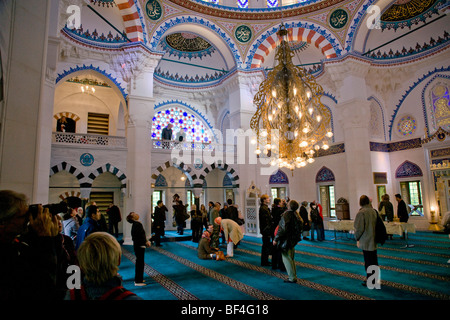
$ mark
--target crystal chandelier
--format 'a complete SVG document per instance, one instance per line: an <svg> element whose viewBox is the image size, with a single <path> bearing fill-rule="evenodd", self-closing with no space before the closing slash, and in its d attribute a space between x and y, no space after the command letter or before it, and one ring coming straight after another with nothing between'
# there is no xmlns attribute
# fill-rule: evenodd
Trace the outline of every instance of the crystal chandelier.
<svg viewBox="0 0 450 320"><path fill-rule="evenodd" d="M261 84L258 92L253 99L257 109L251 120L250 126L257 135L251 140L253 144L257 143L255 152L259 155L263 153L272 158L271 165L276 165L294 170L313 162L315 153L321 148L325 150L329 148L328 141L333 135L330 129L330 111L321 103L320 99L323 93L323 88L315 82L315 78L304 69L294 65L292 61L293 53L286 38L288 32L282 23L277 34L281 41L276 50L275 57L276 65Z"/></svg>

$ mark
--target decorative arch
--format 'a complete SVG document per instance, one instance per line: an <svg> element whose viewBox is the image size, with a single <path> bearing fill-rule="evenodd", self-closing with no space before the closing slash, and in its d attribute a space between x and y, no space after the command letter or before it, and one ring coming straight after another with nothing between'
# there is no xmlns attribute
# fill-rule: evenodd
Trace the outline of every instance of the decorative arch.
<svg viewBox="0 0 450 320"><path fill-rule="evenodd" d="M277 172L276 172L270 176L269 180L269 184L289 184L289 180L287 174L282 171L283 170L278 169Z"/></svg>
<svg viewBox="0 0 450 320"><path fill-rule="evenodd" d="M150 44L151 49L156 50L159 43L163 36L170 31L171 33L176 32L191 32L196 34L200 34L205 37L220 51L223 56L228 68L230 69L236 65L238 69L241 68L243 62L238 47L233 39L220 27L218 25L211 21L202 17L184 15L171 18L161 22L152 35L152 41Z"/></svg>
<svg viewBox="0 0 450 320"><path fill-rule="evenodd" d="M122 190L126 188L126 180L127 178L125 174L120 170L114 166L109 163L106 164L96 169L91 173L88 175L87 183L89 183L91 187L94 179L95 180L100 174L107 172L111 173L117 177L121 184L121 188Z"/></svg>
<svg viewBox="0 0 450 320"><path fill-rule="evenodd" d="M328 168L324 166L324 167L321 168L316 175L316 180L315 178L316 183L326 182L330 182L335 181L335 177L333 172Z"/></svg>
<svg viewBox="0 0 450 320"><path fill-rule="evenodd" d="M446 67L439 68L436 68L423 75L406 90L405 94L402 95L402 97L397 105L395 106L393 114L390 121L389 128L389 140L393 139L392 138L392 133L396 116L403 103L412 91L421 83L426 79L434 75L435 73L446 72L450 71L450 66ZM425 122L427 130L427 134L429 134L428 122L425 114Z"/></svg>
<svg viewBox="0 0 450 320"><path fill-rule="evenodd" d="M57 120L61 119L63 116L67 118L69 118L77 122L80 118L79 116L71 112L60 112L56 114L53 117Z"/></svg>
<svg viewBox="0 0 450 320"><path fill-rule="evenodd" d="M182 171L186 176L188 180L191 185L194 185L194 180L198 178L195 174L191 176L191 172L192 170L190 167L183 163L178 163L174 158L173 160L167 161L162 165L157 167L155 172L153 173L151 177L153 180L153 185L157 186L156 185L156 182L158 178L162 173L165 170L170 167L173 167Z"/></svg>
<svg viewBox="0 0 450 320"><path fill-rule="evenodd" d="M51 167L50 170L50 177L59 172L64 171L68 172L76 177L79 182L81 183L81 182L85 177L85 175L78 169L72 165L64 161L60 163Z"/></svg>
<svg viewBox="0 0 450 320"><path fill-rule="evenodd" d="M77 198L81 198L81 192L77 191L66 191L58 196L61 200L62 201L63 201L68 198L73 197Z"/></svg>
<svg viewBox="0 0 450 320"><path fill-rule="evenodd" d="M144 31L145 26L142 20L141 14L141 10L138 5L137 1L133 0L114 0L117 6L124 22L125 30L128 38L133 42L145 42Z"/></svg>
<svg viewBox="0 0 450 320"><path fill-rule="evenodd" d="M421 168L417 165L407 160L406 160L396 169L395 176L397 179L400 178L419 177L423 176L423 174Z"/></svg>
<svg viewBox="0 0 450 320"><path fill-rule="evenodd" d="M231 183L232 188L239 188L239 183L238 185L239 177L236 171L227 164L222 163L218 163L214 163L206 166L198 178L194 180L194 187L197 188L201 188L205 179L207 174L216 168L226 172L226 175L229 175L230 181L231 179L232 185Z"/></svg>
<svg viewBox="0 0 450 320"><path fill-rule="evenodd" d="M65 70L61 73L59 73L56 79L56 84L62 81L64 81L75 73L80 73L87 70L92 70L107 78L107 80L111 82L113 90L117 90L119 95L123 97L123 104L127 106L127 94L125 90L121 85L119 81L109 73L103 70L98 67L94 67L92 64L88 66L84 64L82 66L76 65L73 69L71 66L69 70Z"/></svg>
<svg viewBox="0 0 450 320"><path fill-rule="evenodd" d="M288 34L289 41L302 41L313 45L320 50L326 59L335 58L342 52L339 42L335 36L330 32L326 30L321 26L309 23L299 22L294 22L285 24ZM278 27L274 27L263 34L254 41L246 61L246 66L248 69L255 68L259 68L271 51L275 50L279 41L279 36L275 33L278 31Z"/></svg>
<svg viewBox="0 0 450 320"><path fill-rule="evenodd" d="M439 127L435 122L435 118L432 110L430 109L434 106L433 105L431 100L430 103L427 103L425 95L429 86L433 84L434 85L435 84L435 80L440 78L443 79L450 79L450 75L437 74L432 77L423 88L421 95L422 104L424 116L426 129L427 131L427 135L430 135L430 124L434 124L436 131ZM430 112L431 120L432 121L429 121L428 112ZM427 109L428 104L430 107Z"/></svg>

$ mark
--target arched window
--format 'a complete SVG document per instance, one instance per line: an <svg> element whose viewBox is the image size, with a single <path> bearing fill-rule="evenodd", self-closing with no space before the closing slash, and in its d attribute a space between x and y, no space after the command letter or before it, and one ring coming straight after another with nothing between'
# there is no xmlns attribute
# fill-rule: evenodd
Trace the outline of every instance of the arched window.
<svg viewBox="0 0 450 320"><path fill-rule="evenodd" d="M280 170L278 170L278 171L271 175L269 179L269 183L271 191L272 201L276 198L285 199L288 197L288 190L289 180L287 174Z"/></svg>
<svg viewBox="0 0 450 320"><path fill-rule="evenodd" d="M323 210L323 216L336 217L335 209L335 205L336 199L334 181L335 183L335 178L334 174L331 170L326 167L322 167L316 175L316 183L318 188L319 198L319 202L322 206Z"/></svg>
<svg viewBox="0 0 450 320"><path fill-rule="evenodd" d="M166 109L157 111L152 120L152 134L151 132L152 139L161 140L162 130L169 124L173 125L172 132L172 138L174 141L180 130L185 129L187 142L204 143L211 143L211 131L204 124L197 115L190 111L177 106L173 106Z"/></svg>
<svg viewBox="0 0 450 320"><path fill-rule="evenodd" d="M403 199L407 205L408 212L412 210L410 204L416 208L410 215L422 215L423 201L422 191L421 180L420 180L423 175L421 168L417 165L409 161L404 161L397 169L395 175L396 179L400 179L400 193Z"/></svg>

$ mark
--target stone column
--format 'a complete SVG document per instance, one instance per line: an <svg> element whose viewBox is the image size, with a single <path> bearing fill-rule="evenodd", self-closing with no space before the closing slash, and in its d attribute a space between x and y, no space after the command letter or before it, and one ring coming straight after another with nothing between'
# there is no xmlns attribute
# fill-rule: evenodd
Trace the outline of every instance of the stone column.
<svg viewBox="0 0 450 320"><path fill-rule="evenodd" d="M368 97L365 78L369 69L369 64L364 62L350 56L341 62L326 65L326 70L330 75L335 85L338 102L336 109L338 121L344 132L344 137L347 171L347 182L348 188L347 193L350 206L350 215L353 220L359 210L359 199L361 195L365 194L370 197L375 201L376 197L374 190L372 168L369 139L370 105L366 97Z"/></svg>
<svg viewBox="0 0 450 320"><path fill-rule="evenodd" d="M139 45L136 47L127 49L124 54L116 58L115 65L119 65L123 76L128 82L129 87L127 125L127 167L126 171L127 179L127 190L125 198L125 216L132 212L136 212L140 217L140 221L143 225L146 232L147 237L150 238L151 230L151 154L152 148L151 133L152 119L154 111L153 82L153 72L162 55L150 52L148 49ZM125 244L132 244L131 235L131 225L125 221L123 228L123 236Z"/></svg>
<svg viewBox="0 0 450 320"><path fill-rule="evenodd" d="M57 58L57 43L54 39L55 30L50 29L56 25L52 23L53 4L52 0L34 2L31 9L29 1L6 1L2 3L0 17L0 33L2 54L5 73L4 78L4 108L2 116L2 131L0 139L0 189L11 189L26 194L32 202L48 203L48 185L50 165L51 144L51 116L53 109L54 75Z"/></svg>

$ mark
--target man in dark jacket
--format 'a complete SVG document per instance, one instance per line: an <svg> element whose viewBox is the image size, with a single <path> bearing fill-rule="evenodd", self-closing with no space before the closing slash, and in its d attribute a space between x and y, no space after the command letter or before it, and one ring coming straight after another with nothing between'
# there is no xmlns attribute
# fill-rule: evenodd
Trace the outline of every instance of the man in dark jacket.
<svg viewBox="0 0 450 320"><path fill-rule="evenodd" d="M294 200L290 200L288 204L289 210L285 211L280 220L273 243L274 246L278 246L282 252L282 258L288 274L288 279L284 281L288 283L293 283L297 282L296 268L294 259L295 251L295 247L299 240L301 241L303 222L299 214L296 210L299 208L299 204Z"/></svg>
<svg viewBox="0 0 450 320"><path fill-rule="evenodd" d="M270 266L271 264L269 261L269 256L271 253L272 243L271 245L272 227L272 218L270 210L268 206L270 204L270 200L269 195L265 194L260 197L261 202L259 210L259 216L260 232L262 236L261 266Z"/></svg>
<svg viewBox="0 0 450 320"><path fill-rule="evenodd" d="M165 232L165 227L166 213L168 210L166 206L164 205L162 200L158 200L157 205L154 210L153 216L152 217L154 220L152 226L153 232L155 233L154 240L155 242L157 247L161 246L160 241L161 243L161 236L164 236Z"/></svg>
<svg viewBox="0 0 450 320"><path fill-rule="evenodd" d="M285 210L285 207L281 205L281 199L279 198L275 198L274 201L272 208L272 229L271 233L272 241L274 240L275 236L275 230L278 225L282 215ZM282 260L281 251L277 246L273 246L272 249L272 269L280 269L280 271L284 271L286 270Z"/></svg>
<svg viewBox="0 0 450 320"><path fill-rule="evenodd" d="M81 244L87 236L94 232L101 231L98 222L101 218L101 214L97 206L93 205L90 205L86 211L87 212L87 216L83 223L83 225L78 229L77 238L75 249L76 249L77 251Z"/></svg>
<svg viewBox="0 0 450 320"><path fill-rule="evenodd" d="M130 223L132 224L131 233L136 260L135 267L135 286L146 286L143 279L144 269L144 262L145 248L150 247L150 243L147 239L146 234L141 222L139 222L139 215L134 212L130 212L126 219Z"/></svg>
<svg viewBox="0 0 450 320"><path fill-rule="evenodd" d="M402 222L407 222L409 217L409 215L407 209L406 204L402 198L400 194L396 194L395 197L398 203L398 206L397 215L401 223Z"/></svg>
<svg viewBox="0 0 450 320"><path fill-rule="evenodd" d="M173 125L172 124L168 124L164 129L163 127L162 133L162 137L160 137L164 140L172 140L172 129Z"/></svg>
<svg viewBox="0 0 450 320"><path fill-rule="evenodd" d="M303 240L308 240L310 239L306 237L309 235L309 231L311 228L310 222L308 218L308 212L306 208L308 204L308 202L307 201L303 201L300 208L299 213L303 221Z"/></svg>
<svg viewBox="0 0 450 320"><path fill-rule="evenodd" d="M117 238L118 238L118 225L121 220L121 214L120 209L116 206L112 202L106 212L107 216L108 214L109 233L113 235Z"/></svg>

